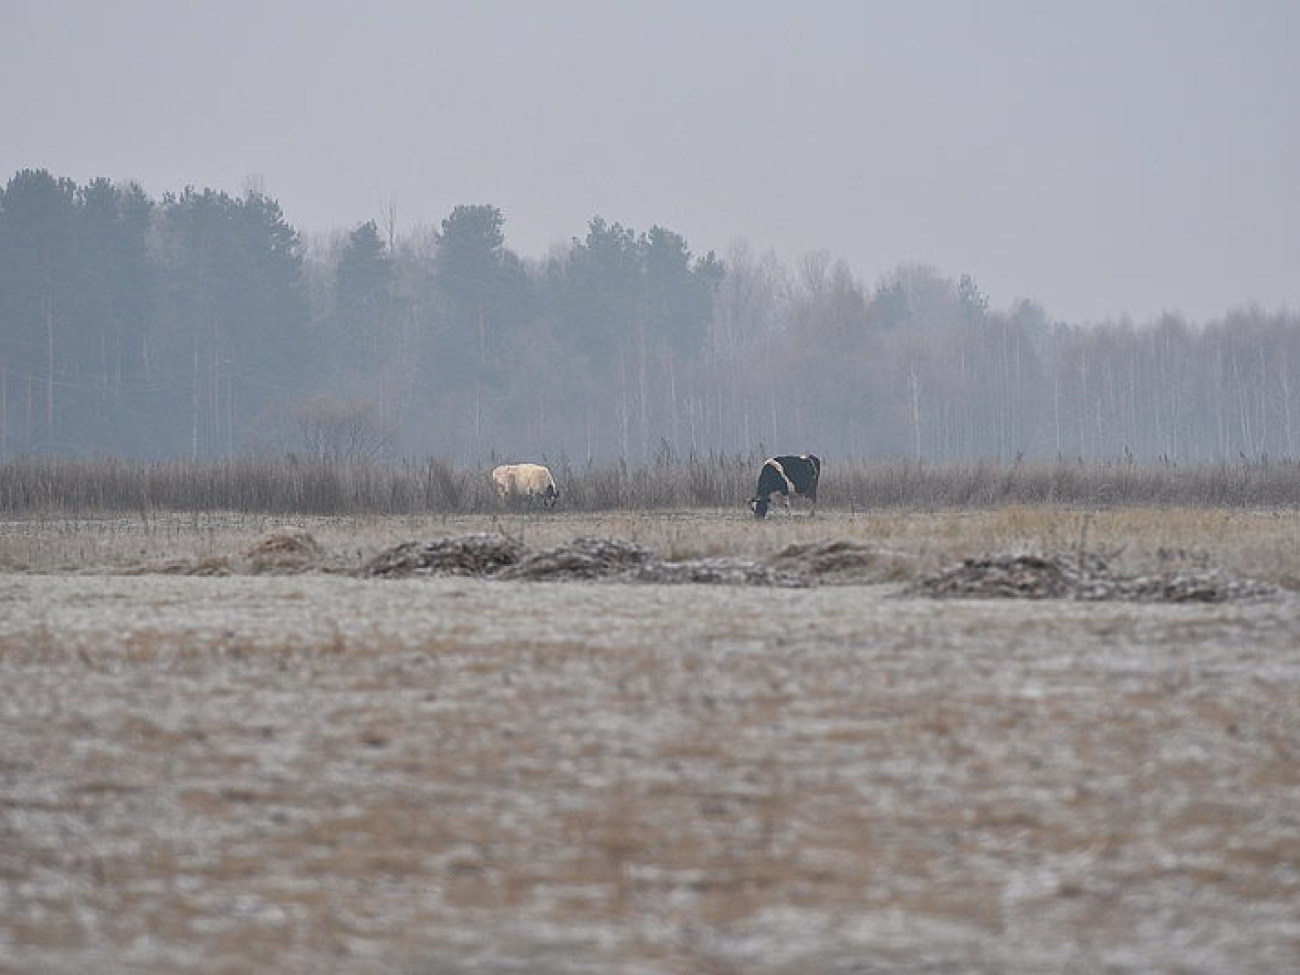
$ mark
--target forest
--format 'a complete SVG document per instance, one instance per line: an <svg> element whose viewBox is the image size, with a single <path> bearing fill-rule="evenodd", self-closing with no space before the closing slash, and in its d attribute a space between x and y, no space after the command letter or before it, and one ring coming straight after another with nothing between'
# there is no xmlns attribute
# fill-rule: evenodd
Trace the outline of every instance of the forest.
<svg viewBox="0 0 1300 975"><path fill-rule="evenodd" d="M1300 314L1245 305L1204 323L1168 314L1153 322L1062 323L1029 297L995 308L971 276L903 263L866 284L830 253L812 252L792 267L737 242L724 254L695 254L683 236L660 225L641 230L593 215L585 231L541 258L523 259L508 247L506 214L491 204L468 204L399 233L394 214L308 240L265 192L186 188L154 199L140 185L97 177L84 185L44 170L22 170L0 190L0 460L37 456L208 461L268 453L354 461L436 456L463 467L522 458L583 465L812 451L830 460L952 462L1040 460L1196 463L1295 457L1300 430Z"/></svg>

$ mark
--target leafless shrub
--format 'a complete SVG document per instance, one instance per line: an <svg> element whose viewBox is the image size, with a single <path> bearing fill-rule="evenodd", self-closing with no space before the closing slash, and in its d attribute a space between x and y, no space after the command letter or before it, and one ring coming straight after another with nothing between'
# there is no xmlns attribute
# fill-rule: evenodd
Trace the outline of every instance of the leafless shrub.
<svg viewBox="0 0 1300 975"><path fill-rule="evenodd" d="M362 401L347 401L328 396L319 396L293 407L292 413L303 448L308 455L331 461L374 461L388 454L394 442L394 433L376 416L373 404Z"/></svg>
<svg viewBox="0 0 1300 975"><path fill-rule="evenodd" d="M1150 505L1268 507L1300 505L1300 465L1292 461L1267 461L1176 466L1169 464L1139 465L1126 460L1087 464L1062 460L1055 462L1031 462L928 465L914 461L825 465L821 493L826 504L871 508L932 508L991 507L1010 504L1050 504L1095 507Z"/></svg>
<svg viewBox="0 0 1300 975"><path fill-rule="evenodd" d="M465 474L457 472L448 462L437 458L430 458L423 470L423 507L429 510L450 511L462 510L465 499L469 492L465 483Z"/></svg>
<svg viewBox="0 0 1300 975"><path fill-rule="evenodd" d="M629 493L630 482L628 469L625 463L620 462L607 468L601 469L589 468L583 479L571 478L561 489L566 506L583 510L614 510L629 507L630 498Z"/></svg>

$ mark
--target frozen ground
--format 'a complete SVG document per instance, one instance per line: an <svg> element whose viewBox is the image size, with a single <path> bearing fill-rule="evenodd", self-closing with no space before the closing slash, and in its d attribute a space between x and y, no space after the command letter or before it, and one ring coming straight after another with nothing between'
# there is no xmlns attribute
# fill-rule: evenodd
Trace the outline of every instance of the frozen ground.
<svg viewBox="0 0 1300 975"><path fill-rule="evenodd" d="M901 598L896 585L790 589L294 576L115 575L93 571L0 574L0 971L18 973L682 973L1274 973L1295 970L1300 954L1300 610L1295 597L1205 605Z"/></svg>

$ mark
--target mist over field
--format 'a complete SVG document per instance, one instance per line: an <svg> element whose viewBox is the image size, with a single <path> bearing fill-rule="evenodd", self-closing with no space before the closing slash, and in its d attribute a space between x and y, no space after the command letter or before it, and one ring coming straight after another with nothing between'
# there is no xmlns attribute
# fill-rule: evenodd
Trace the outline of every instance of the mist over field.
<svg viewBox="0 0 1300 975"><path fill-rule="evenodd" d="M367 461L433 454L466 466L524 457L581 465L810 451L841 460L1214 462L1294 457L1300 435L1300 314L1250 307L1198 324L1169 313L1152 322L1079 325L1054 320L1032 299L998 309L969 274L953 277L925 265L901 265L867 286L844 263L818 251L791 267L737 243L725 255L695 253L683 235L657 225L641 230L593 217L585 234L531 262L509 249L503 212L491 205L458 205L436 228L402 234L369 221L308 246L270 195L189 189L154 200L139 186L98 179L83 186L45 171L22 170L0 194L0 458L36 454L201 460L290 452L326 460Z"/></svg>
<svg viewBox="0 0 1300 975"><path fill-rule="evenodd" d="M542 11L515 4L320 3L304 18L289 4L232 3L221 12L138 0L117 6L15 2L0 44L0 130L0 459L36 454L210 460L258 452L388 460L432 455L481 468L496 458L606 463L812 451L830 460L1250 462L1297 455L1297 250L1295 5L1269 0L1224 4L856 3L693 5L671 2L637 11L577 0Z"/></svg>
<svg viewBox="0 0 1300 975"><path fill-rule="evenodd" d="M1300 13L1295 0L930 0L698 2L295 0L4 0L0 29L0 973L536 975L864 975L874 973L1273 975L1294 968L1300 940Z"/></svg>

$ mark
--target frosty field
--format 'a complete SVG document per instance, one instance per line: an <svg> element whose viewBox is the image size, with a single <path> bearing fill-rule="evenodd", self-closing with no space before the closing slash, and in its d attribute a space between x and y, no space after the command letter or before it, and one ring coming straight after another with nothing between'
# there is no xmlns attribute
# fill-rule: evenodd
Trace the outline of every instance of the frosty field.
<svg viewBox="0 0 1300 975"><path fill-rule="evenodd" d="M327 520L222 516L28 521L0 524L0 971L18 973L682 973L1273 973L1294 969L1300 954L1300 522L1296 512L1015 510L969 513L828 514L758 525L734 512ZM495 529L539 547L585 535L634 541L668 560L732 556L765 561L796 543L845 538L879 550L855 578L806 588L516 581L466 577L366 578L355 570L387 545ZM1215 569L1276 586L1275 596L1214 602L939 599L910 594L915 579L983 551L1100 552L1127 574ZM245 555L260 536L288 522L310 533L324 552L309 566L253 566Z"/></svg>

